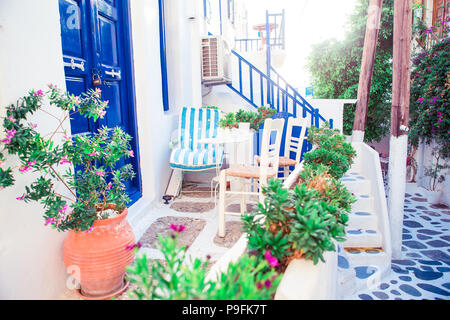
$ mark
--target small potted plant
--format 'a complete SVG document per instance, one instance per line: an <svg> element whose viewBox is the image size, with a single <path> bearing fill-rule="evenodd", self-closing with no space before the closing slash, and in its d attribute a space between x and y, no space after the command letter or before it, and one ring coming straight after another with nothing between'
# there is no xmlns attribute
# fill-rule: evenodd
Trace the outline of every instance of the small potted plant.
<svg viewBox="0 0 450 320"><path fill-rule="evenodd" d="M255 117L255 113L250 111L246 111L242 109L240 109L235 115L236 121L237 121L239 125L239 129L244 131L248 131L250 130L250 126L254 117Z"/></svg>
<svg viewBox="0 0 450 320"><path fill-rule="evenodd" d="M441 196L441 191L438 186L445 181L445 175L441 173L441 172L450 167L447 163L441 163L442 157L439 146L432 149L431 156L431 166L424 169L424 175L430 178L428 189L426 187L427 193L427 197L428 201L432 204L439 204Z"/></svg>
<svg viewBox="0 0 450 320"><path fill-rule="evenodd" d="M226 114L225 117L219 120L219 128L223 130L228 130L231 132L235 131L239 126L238 122L236 120L235 114L231 112Z"/></svg>
<svg viewBox="0 0 450 320"><path fill-rule="evenodd" d="M32 90L29 94L18 100L17 104L7 107L7 115L3 122L6 138L2 140L3 149L0 153L0 187L4 188L14 184L13 174L16 168L4 166L5 158L4 151L19 158L18 174L39 173L38 178L33 178L31 184L25 187L25 192L17 197L17 201L29 202L34 201L41 203L44 209L43 216L45 225L62 232L68 231L63 248L64 262L69 270L76 270L75 275L81 286L80 294L85 298L103 298L111 296L126 288L124 281L125 269L133 261L133 252L125 249L135 242L134 235L126 219L128 198L124 182L133 178L134 174L131 164L120 166L121 161L134 156L130 146L131 137L118 127L112 129L103 127L91 135L71 137L63 127L70 117L77 113L94 120L105 117L108 102L100 100L101 90L90 90L81 96L76 96L60 91L55 85L50 85L47 92ZM58 120L57 128L46 135L39 133L36 124L30 123L27 118L40 110ZM45 97L58 112L49 112L43 108Z"/></svg>

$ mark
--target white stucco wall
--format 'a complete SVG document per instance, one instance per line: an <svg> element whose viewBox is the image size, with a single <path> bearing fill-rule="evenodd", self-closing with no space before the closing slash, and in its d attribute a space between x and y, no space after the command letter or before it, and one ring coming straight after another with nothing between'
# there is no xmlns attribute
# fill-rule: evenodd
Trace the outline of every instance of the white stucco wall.
<svg viewBox="0 0 450 320"><path fill-rule="evenodd" d="M324 118L328 120L332 118L333 120L333 127L340 130L342 133L343 127L343 116L344 104L352 103L356 103L356 99L306 99L314 108L318 108L320 113Z"/></svg>
<svg viewBox="0 0 450 320"><path fill-rule="evenodd" d="M420 143L418 150L416 151L415 158L417 162L417 171L416 180L418 186L423 188L428 189L430 185L430 177L424 176L425 168L430 167L435 163L435 159L433 159L431 153L435 143L433 142L430 144ZM442 172L445 176L445 181L438 185L437 189L441 191L441 203L445 204L450 207L450 169L447 169L446 172ZM440 164L443 164L444 160L440 160ZM446 160L449 161L449 159Z"/></svg>
<svg viewBox="0 0 450 320"><path fill-rule="evenodd" d="M31 182L26 175L16 173L16 185L0 192L0 299L47 299L56 298L65 288L66 275L62 257L62 246L65 235L44 226L41 206L34 203L27 204L14 199L23 194L24 186ZM1 0L0 5L0 116L5 116L5 107L24 95L31 89L45 89L47 84L53 83L61 88L65 88L62 51L61 46L58 1L52 0ZM54 127L54 123L48 116L36 115L33 120L41 134ZM14 157L8 156L8 165L14 165L17 161Z"/></svg>

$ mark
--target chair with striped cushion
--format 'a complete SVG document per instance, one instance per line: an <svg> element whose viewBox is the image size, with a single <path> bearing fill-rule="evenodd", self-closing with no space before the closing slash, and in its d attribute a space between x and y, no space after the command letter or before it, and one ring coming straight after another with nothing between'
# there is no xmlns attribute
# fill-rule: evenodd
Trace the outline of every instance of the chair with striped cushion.
<svg viewBox="0 0 450 320"><path fill-rule="evenodd" d="M172 150L170 158L170 166L175 169L187 170L194 171L205 170L213 168L217 169L221 167L223 158L224 151L223 147L212 144L199 143L200 139L212 138L217 137L219 120L219 111L215 109L187 107L183 107L179 115L178 134L178 145Z"/></svg>

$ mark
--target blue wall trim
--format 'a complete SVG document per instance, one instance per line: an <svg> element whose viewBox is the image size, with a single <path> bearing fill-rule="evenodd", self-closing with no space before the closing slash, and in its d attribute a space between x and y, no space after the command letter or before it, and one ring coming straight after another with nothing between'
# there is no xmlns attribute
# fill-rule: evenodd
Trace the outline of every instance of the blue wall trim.
<svg viewBox="0 0 450 320"><path fill-rule="evenodd" d="M169 111L169 97L168 88L167 71L166 48L165 25L165 19L164 0L158 0L159 4L159 18L160 40L160 51L161 69L162 89L162 93L163 107L164 111Z"/></svg>
<svg viewBox="0 0 450 320"><path fill-rule="evenodd" d="M127 88L127 96L129 109L130 123L130 135L134 138L130 143L135 146L136 153L135 158L136 172L136 176L138 187L138 191L129 195L131 200L128 205L132 204L142 197L142 181L140 165L140 157L139 142L137 122L135 80L133 52L132 34L131 19L130 0L122 0L122 14L124 30L125 62L123 63L128 75Z"/></svg>

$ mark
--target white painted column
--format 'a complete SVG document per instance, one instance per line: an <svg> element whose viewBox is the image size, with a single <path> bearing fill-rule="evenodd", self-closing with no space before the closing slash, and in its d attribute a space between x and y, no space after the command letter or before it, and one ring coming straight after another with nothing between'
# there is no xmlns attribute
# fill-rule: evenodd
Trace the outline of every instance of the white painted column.
<svg viewBox="0 0 450 320"><path fill-rule="evenodd" d="M402 256L402 231L403 227L404 197L406 186L406 162L405 160L407 156L407 135L400 135L399 137L391 136L390 141L388 180L389 181L388 200L388 209L390 217L392 248L392 257L399 260Z"/></svg>

